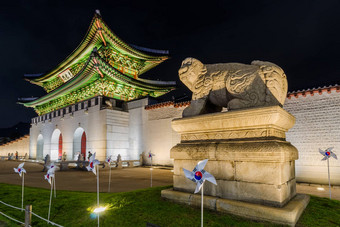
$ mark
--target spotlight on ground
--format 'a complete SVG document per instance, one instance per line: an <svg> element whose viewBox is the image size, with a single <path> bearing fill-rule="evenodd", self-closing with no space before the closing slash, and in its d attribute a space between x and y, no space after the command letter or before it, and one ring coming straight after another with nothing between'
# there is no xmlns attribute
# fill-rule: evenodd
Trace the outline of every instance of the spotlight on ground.
<svg viewBox="0 0 340 227"><path fill-rule="evenodd" d="M325 191L325 189L321 187L317 187L317 190L320 191Z"/></svg>
<svg viewBox="0 0 340 227"><path fill-rule="evenodd" d="M95 213L99 213L105 211L106 209L106 207L99 207L95 208L93 212Z"/></svg>

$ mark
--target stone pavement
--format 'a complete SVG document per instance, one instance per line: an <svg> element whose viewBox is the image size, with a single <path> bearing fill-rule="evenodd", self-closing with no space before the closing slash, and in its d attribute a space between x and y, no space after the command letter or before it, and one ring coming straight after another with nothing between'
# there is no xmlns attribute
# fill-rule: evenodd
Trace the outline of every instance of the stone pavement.
<svg viewBox="0 0 340 227"><path fill-rule="evenodd" d="M126 168L120 169L112 168L111 175L111 192L122 192L146 188L150 187L150 168L146 167L135 167L133 168ZM56 184L57 190L83 191L90 192L96 192L96 176L91 172L84 171L73 169L66 171L58 171L56 174ZM44 188L49 189L50 187L49 183L44 178L45 172L42 172L43 166L39 164L28 162L26 162L24 167L27 171L27 175L25 175L25 186ZM22 162L12 161L0 161L0 183L4 183L21 185L21 179L18 174L14 172L13 168L15 168ZM153 171L153 186L164 186L173 184L173 173L170 168L155 167ZM308 194L329 198L329 194L328 185L321 185L298 183L297 186L297 193ZM109 168L104 169L100 168L100 192L108 192ZM332 199L340 200L340 186L332 186ZM325 189L323 191L319 191L317 187Z"/></svg>

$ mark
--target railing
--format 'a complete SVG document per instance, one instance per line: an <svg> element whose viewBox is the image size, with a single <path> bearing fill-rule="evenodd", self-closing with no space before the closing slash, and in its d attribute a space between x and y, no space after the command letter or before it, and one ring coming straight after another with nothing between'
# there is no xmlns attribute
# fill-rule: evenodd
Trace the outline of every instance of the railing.
<svg viewBox="0 0 340 227"><path fill-rule="evenodd" d="M47 222L47 224L50 224L59 227L64 227L60 225L46 219L38 215L31 211L32 210L32 206L30 205L26 205L26 209L24 209L17 207L11 205L4 202L0 200L0 203L4 205L12 208L15 209L22 211L24 210L25 212L25 222L20 221L12 217L11 217L0 211L0 214L6 217L11 220L23 225L26 227L31 226L31 215L35 215L34 216Z"/></svg>

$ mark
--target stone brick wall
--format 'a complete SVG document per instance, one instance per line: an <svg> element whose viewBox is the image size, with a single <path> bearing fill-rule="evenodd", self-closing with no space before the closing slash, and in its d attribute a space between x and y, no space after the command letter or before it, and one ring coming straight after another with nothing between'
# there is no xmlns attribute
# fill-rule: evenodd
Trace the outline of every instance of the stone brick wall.
<svg viewBox="0 0 340 227"><path fill-rule="evenodd" d="M296 122L293 128L288 131L287 136L287 141L291 142L299 151L299 158L296 162L296 173L297 181L302 182L328 184L327 161L321 161L323 156L318 152L318 148L325 149L329 147L334 147L334 150L340 160L340 93L336 90L318 91L317 92L297 95L298 94L291 94L286 100L284 107L286 110L296 117ZM332 158L330 161L330 171L332 184L340 185L340 161Z"/></svg>
<svg viewBox="0 0 340 227"><path fill-rule="evenodd" d="M284 109L296 117L296 124L286 134L287 141L291 142L299 150L299 158L296 162L295 168L297 181L301 182L321 184L328 184L327 161L321 161L322 155L318 152L318 148L325 149L329 147L334 147L334 151L338 156L338 160L330 159L330 165L331 183L334 185L340 185L340 94L339 89L334 87L323 89L315 89L307 92L291 93L285 101ZM171 129L171 120L175 118L180 118L183 110L188 104L188 103L176 109L172 103L160 104L147 107L148 117L149 133L147 139L148 148L163 156L158 164L172 164L174 160L165 160L170 158L169 152L172 146L180 142L180 138L178 134Z"/></svg>

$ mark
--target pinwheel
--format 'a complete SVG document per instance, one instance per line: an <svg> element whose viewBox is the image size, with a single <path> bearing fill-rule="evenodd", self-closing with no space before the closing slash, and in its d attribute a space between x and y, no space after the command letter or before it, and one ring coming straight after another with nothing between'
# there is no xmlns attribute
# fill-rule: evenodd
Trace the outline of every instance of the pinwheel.
<svg viewBox="0 0 340 227"><path fill-rule="evenodd" d="M150 158L151 160L151 169L150 167L151 175L151 182L150 180L151 184L151 188L152 186L152 169L153 171L152 165L152 157L156 155L152 153L151 154L151 150L148 154L148 158Z"/></svg>
<svg viewBox="0 0 340 227"><path fill-rule="evenodd" d="M197 184L196 187L194 194L195 193L199 192L199 191L203 185L204 181L206 180L216 185L217 185L215 178L211 174L204 170L204 168L207 162L208 162L208 158L204 160L199 162L193 170L194 171L190 171L183 168L184 173L186 177Z"/></svg>
<svg viewBox="0 0 340 227"><path fill-rule="evenodd" d="M106 162L110 163L109 164L109 166L112 160L111 158L112 156L111 155L107 157Z"/></svg>
<svg viewBox="0 0 340 227"><path fill-rule="evenodd" d="M208 161L208 159L206 159L201 161L200 161L193 170L194 171L190 171L183 168L184 173L187 178L192 181L196 183L196 188L194 193L200 192L198 191L201 190L201 226L203 227L203 187L204 183L206 180L216 185L217 185L216 180L213 175L204 170L204 168Z"/></svg>
<svg viewBox="0 0 340 227"><path fill-rule="evenodd" d="M14 168L14 171L19 174L20 177L22 177L22 205L21 209L23 210L23 206L24 190L24 174L26 174L26 170L23 167L25 163L20 163L22 164L19 164L18 168Z"/></svg>
<svg viewBox="0 0 340 227"><path fill-rule="evenodd" d="M110 192L110 188L111 176L111 163L112 159L111 158L111 154L106 160L107 164L108 162L109 170L109 179L108 192Z"/></svg>
<svg viewBox="0 0 340 227"><path fill-rule="evenodd" d="M88 171L92 171L96 176L96 170L95 166L101 163L96 159L95 160L96 152L90 157L89 161L89 165L86 167Z"/></svg>
<svg viewBox="0 0 340 227"><path fill-rule="evenodd" d="M48 170L46 175L44 175L45 180L47 180L49 184L50 182L51 188L50 199L49 203L48 218L48 222L50 217L51 204L52 200L52 197L53 187L55 192L54 194L56 198L56 194L55 177L55 172L57 168L55 164L52 162L47 167Z"/></svg>
<svg viewBox="0 0 340 227"><path fill-rule="evenodd" d="M97 205L99 208L99 168L97 168L98 173L96 173L96 165L97 167L100 163L96 158L95 160L96 152L90 157L89 161L89 165L86 167L88 171L92 171L97 177ZM99 225L99 212L98 214L98 227Z"/></svg>
<svg viewBox="0 0 340 227"><path fill-rule="evenodd" d="M336 154L332 152L333 147L329 147L331 148L328 148L324 151L320 149L319 150L320 154L321 154L325 157L321 160L326 160L330 158L331 157L335 158L336 160L337 158Z"/></svg>
<svg viewBox="0 0 340 227"><path fill-rule="evenodd" d="M149 157L152 161L152 156L155 156L155 154L151 153L151 150L148 154L148 159Z"/></svg>
<svg viewBox="0 0 340 227"><path fill-rule="evenodd" d="M20 178L22 175L22 173L26 173L26 171L23 167L25 163L20 163L22 164L19 164L18 168L14 168L14 171L19 174Z"/></svg>
<svg viewBox="0 0 340 227"><path fill-rule="evenodd" d="M48 174L44 175L45 180L49 181L47 182L51 184L52 184L52 178L54 178L55 174L54 176L54 171L49 171L51 170L47 171L47 173Z"/></svg>
<svg viewBox="0 0 340 227"><path fill-rule="evenodd" d="M321 159L322 161L327 160L328 174L329 188L330 200L331 198L331 188L330 177L329 162L329 158L332 157L336 159L337 159L337 158L336 154L332 151L333 147L330 147L328 148L324 151L319 148L319 153L323 155L324 157Z"/></svg>

